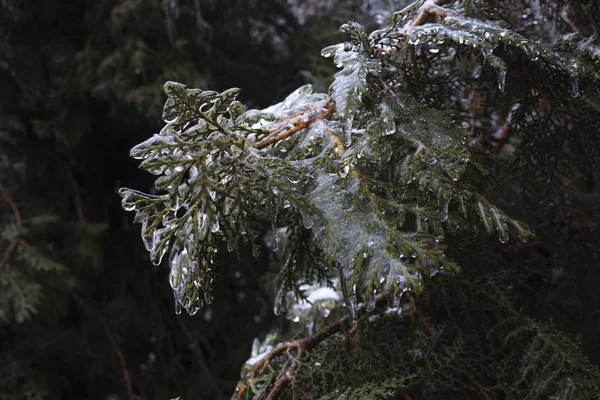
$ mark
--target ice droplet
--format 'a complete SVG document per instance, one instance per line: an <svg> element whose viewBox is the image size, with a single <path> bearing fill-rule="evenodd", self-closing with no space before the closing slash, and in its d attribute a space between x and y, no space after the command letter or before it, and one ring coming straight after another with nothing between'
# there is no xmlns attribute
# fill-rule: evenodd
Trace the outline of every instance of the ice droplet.
<svg viewBox="0 0 600 400"><path fill-rule="evenodd" d="M502 70L498 72L498 86L500 91L503 92L504 92L505 88L506 78L506 71Z"/></svg>
<svg viewBox="0 0 600 400"><path fill-rule="evenodd" d="M291 205L290 201L286 199L285 199L283 204L283 208L286 209L290 207Z"/></svg>
<svg viewBox="0 0 600 400"><path fill-rule="evenodd" d="M374 290L373 292L365 301L365 307L366 311L371 312L375 309L376 301L376 293Z"/></svg>
<svg viewBox="0 0 600 400"><path fill-rule="evenodd" d="M313 227L314 223L312 216L306 213L301 213L303 222L303 225L305 229L310 229Z"/></svg>
<svg viewBox="0 0 600 400"><path fill-rule="evenodd" d="M182 309L181 304L177 298L175 300L175 313L178 315L180 315L182 311Z"/></svg>

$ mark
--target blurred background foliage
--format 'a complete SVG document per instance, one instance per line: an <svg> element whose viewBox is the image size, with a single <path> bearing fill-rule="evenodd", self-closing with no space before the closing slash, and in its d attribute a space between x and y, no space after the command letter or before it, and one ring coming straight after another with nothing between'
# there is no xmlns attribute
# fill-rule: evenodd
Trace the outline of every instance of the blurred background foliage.
<svg viewBox="0 0 600 400"><path fill-rule="evenodd" d="M136 162L127 156L130 148L161 128L162 86L168 80L183 82L189 86L218 90L240 86L247 106L269 106L303 83L312 83L317 91L326 91L335 70L331 62L318 56L322 47L345 40L336 28L351 18L373 28L395 9L403 7L408 1L380 0L77 0L0 0L0 279L0 399L163 399L178 396L188 399L229 399L254 339L286 321L273 317L272 306L277 271L266 254L257 259L220 252L223 270L214 287L215 302L193 317L175 314L167 268L152 266L138 236L139 229L121 208L116 191L120 186L151 187L151 177L137 171ZM537 237L526 245L505 249L502 256L522 273L517 283L526 314L554 323L581 343L584 353L596 364L600 363L599 327L600 307L598 258L600 197L593 177L585 194L542 203L535 196L509 205L536 229ZM502 17L541 37L552 38L556 31L577 27L585 37L598 32L597 3L528 1L523 7L538 5L541 19L555 17L565 4L573 12L550 29L548 24L528 30L528 20L519 19L519 9Z"/></svg>

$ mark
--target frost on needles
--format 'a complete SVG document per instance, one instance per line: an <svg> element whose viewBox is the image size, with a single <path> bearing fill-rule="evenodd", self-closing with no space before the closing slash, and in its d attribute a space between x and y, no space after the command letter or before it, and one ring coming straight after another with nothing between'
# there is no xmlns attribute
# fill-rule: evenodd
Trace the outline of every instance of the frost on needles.
<svg viewBox="0 0 600 400"><path fill-rule="evenodd" d="M362 26L352 22L341 27L351 35L351 41L322 51L342 69L335 75L329 94L313 93L309 85L299 88L280 103L263 110L246 110L237 99L240 89L230 89L222 93L191 88L169 81L164 87L168 97L163 114L166 125L160 133L132 148L130 156L142 160L140 167L157 176L155 186L160 194L152 195L130 189L120 189L124 209L136 212L135 221L142 223L142 239L156 265L169 253L170 279L177 305L194 314L205 302L212 302L211 283L218 271L214 254L225 245L231 250L245 244L255 247L264 222L270 221L273 233L284 227L288 243L302 241L306 247L281 249L286 264L282 273L282 290L286 291L336 273L340 275L343 294L352 321L356 318L356 303L384 292L394 304L407 290L421 291L423 277L444 271L457 271L459 266L445 254L447 235L477 235L481 230L506 242L511 235L526 240L531 234L525 225L507 215L484 197L487 155L464 140L474 128L466 128L445 90L466 90L483 75L497 74L498 87L489 89L508 96L521 90L509 81L519 72L509 68L515 57L526 58L542 72L567 78L569 84L562 96L584 96L586 87L597 85L600 51L590 43L569 36L553 46L529 40L494 23L460 15L460 6L455 10L423 1L393 15L391 24L368 35ZM456 63L467 56L481 72L457 71ZM521 114L527 116L526 106L510 98ZM525 117L518 128L528 129ZM300 251L316 255L309 260ZM504 121L490 121L499 127ZM428 70L421 69L426 59Z"/></svg>
<svg viewBox="0 0 600 400"><path fill-rule="evenodd" d="M544 123L550 117L523 100L523 88L511 83L511 78L539 90L539 74L564 78L565 84L547 91L551 101L559 104L598 89L600 50L591 43L571 35L551 44L532 41L493 22L463 15L460 5L441 7L449 1L418 2L394 14L389 25L368 35L357 22L342 26L352 41L322 50L341 70L335 75L329 94L314 93L309 85L299 88L280 103L262 110L246 110L237 99L240 89L230 89L222 93L190 88L170 81L164 86L168 98L163 115L166 125L160 133L133 148L130 156L143 160L140 167L157 176L155 187L162 194L152 195L129 189L120 189L124 209L136 212L136 221L142 223L142 237L155 265L169 252L170 280L178 304L192 314L211 299L211 283L218 269L213 256L225 244L230 251L249 244L258 253L257 240L266 221L272 223L273 251L281 234L291 243L283 248L282 293L319 281L338 273L350 319L355 321L357 303L383 293L395 304L406 290L421 291L424 277L443 271L458 271L458 265L445 254L448 236L476 236L482 231L505 242L512 236L525 240L532 235L525 225L509 216L485 198L487 166L491 158L476 144L486 138L477 134L478 125L469 125L473 110L466 110L455 94L471 90L482 79L495 73L498 86L487 89L500 100L497 113L485 125L491 132L508 124L528 141L540 141L532 121ZM555 113L552 129L572 131L577 125L590 122L589 115L563 124L559 113ZM526 80L515 68L515 59L526 60L540 73ZM517 153L522 160L538 156L523 150ZM280 295L276 309L286 308ZM591 150L584 151L583 157L592 158ZM587 138L593 149L599 143Z"/></svg>

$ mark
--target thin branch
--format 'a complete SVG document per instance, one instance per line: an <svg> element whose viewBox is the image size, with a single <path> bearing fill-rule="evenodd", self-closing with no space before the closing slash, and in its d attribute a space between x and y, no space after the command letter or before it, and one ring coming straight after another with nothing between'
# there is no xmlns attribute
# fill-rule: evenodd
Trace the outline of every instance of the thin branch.
<svg viewBox="0 0 600 400"><path fill-rule="evenodd" d="M327 104L325 107L325 111L305 121L300 120L294 121L293 126L290 128L275 136L262 141L253 146L258 149L263 149L269 146L287 138L293 135L303 129L309 126L318 120L327 119L331 117L334 109L332 104Z"/></svg>
<svg viewBox="0 0 600 400"><path fill-rule="evenodd" d="M267 367L270 360L288 350L296 350L298 359L299 358L332 335L339 332L344 332L348 324L348 317L344 317L312 335L306 338L280 344L267 353L263 358L255 363L252 369L244 378L236 396L236 400L242 400L248 386L248 381L258 375ZM293 379L297 363L293 362L278 379L269 394L266 400L275 400ZM376 305L381 306L387 303L387 297L379 294L376 298ZM357 312L361 314L365 312L365 307L362 303L358 308Z"/></svg>
<svg viewBox="0 0 600 400"><path fill-rule="evenodd" d="M449 15L452 12L441 7L441 6L452 3L454 0L428 0L420 7L419 12L415 18L409 23L409 27L414 27L423 25L429 15L436 15L440 19Z"/></svg>

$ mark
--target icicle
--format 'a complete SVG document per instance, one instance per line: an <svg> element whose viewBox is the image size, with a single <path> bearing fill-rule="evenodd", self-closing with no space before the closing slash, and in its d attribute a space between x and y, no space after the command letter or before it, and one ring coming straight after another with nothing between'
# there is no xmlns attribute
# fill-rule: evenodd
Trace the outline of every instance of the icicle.
<svg viewBox="0 0 600 400"><path fill-rule="evenodd" d="M376 292L377 291L373 290L373 293L365 299L365 307L366 311L371 312L375 309L376 303Z"/></svg>
<svg viewBox="0 0 600 400"><path fill-rule="evenodd" d="M447 199L443 201L439 212L440 214L440 221L442 222L446 222L448 219L448 211L449 207L450 199Z"/></svg>
<svg viewBox="0 0 600 400"><path fill-rule="evenodd" d="M180 315L182 311L181 303L179 302L177 298L175 298L175 313L178 315Z"/></svg>
<svg viewBox="0 0 600 400"><path fill-rule="evenodd" d="M348 323L352 326L356 324L357 320L357 302L356 285L353 285L351 292L348 292L347 284L346 279L343 268L339 268L340 279L340 283L344 299L348 313Z"/></svg>
<svg viewBox="0 0 600 400"><path fill-rule="evenodd" d="M580 92L579 87L579 78L575 77L572 82L571 89L571 93L572 97L576 98L579 97Z"/></svg>
<svg viewBox="0 0 600 400"><path fill-rule="evenodd" d="M147 232L149 220L145 219L142 223L141 232L141 236L144 244L147 251L151 252L153 250L154 246L154 235L148 235Z"/></svg>
<svg viewBox="0 0 600 400"><path fill-rule="evenodd" d="M353 116L349 115L346 121L345 126L345 135L346 133L345 145L349 147L352 143L352 138L351 136L353 124Z"/></svg>
<svg viewBox="0 0 600 400"><path fill-rule="evenodd" d="M505 88L506 76L506 71L504 70L502 70L498 72L498 86L500 91L503 92L504 92Z"/></svg>
<svg viewBox="0 0 600 400"><path fill-rule="evenodd" d="M505 243L509 241L509 235L508 226L503 215L501 215L499 211L494 207L492 206L491 211L498 234L500 242Z"/></svg>
<svg viewBox="0 0 600 400"><path fill-rule="evenodd" d="M277 252L279 249L279 239L277 227L278 205L278 197L279 196L275 195L274 200L273 212L272 225L271 229L272 231L272 245L271 247L272 251Z"/></svg>

